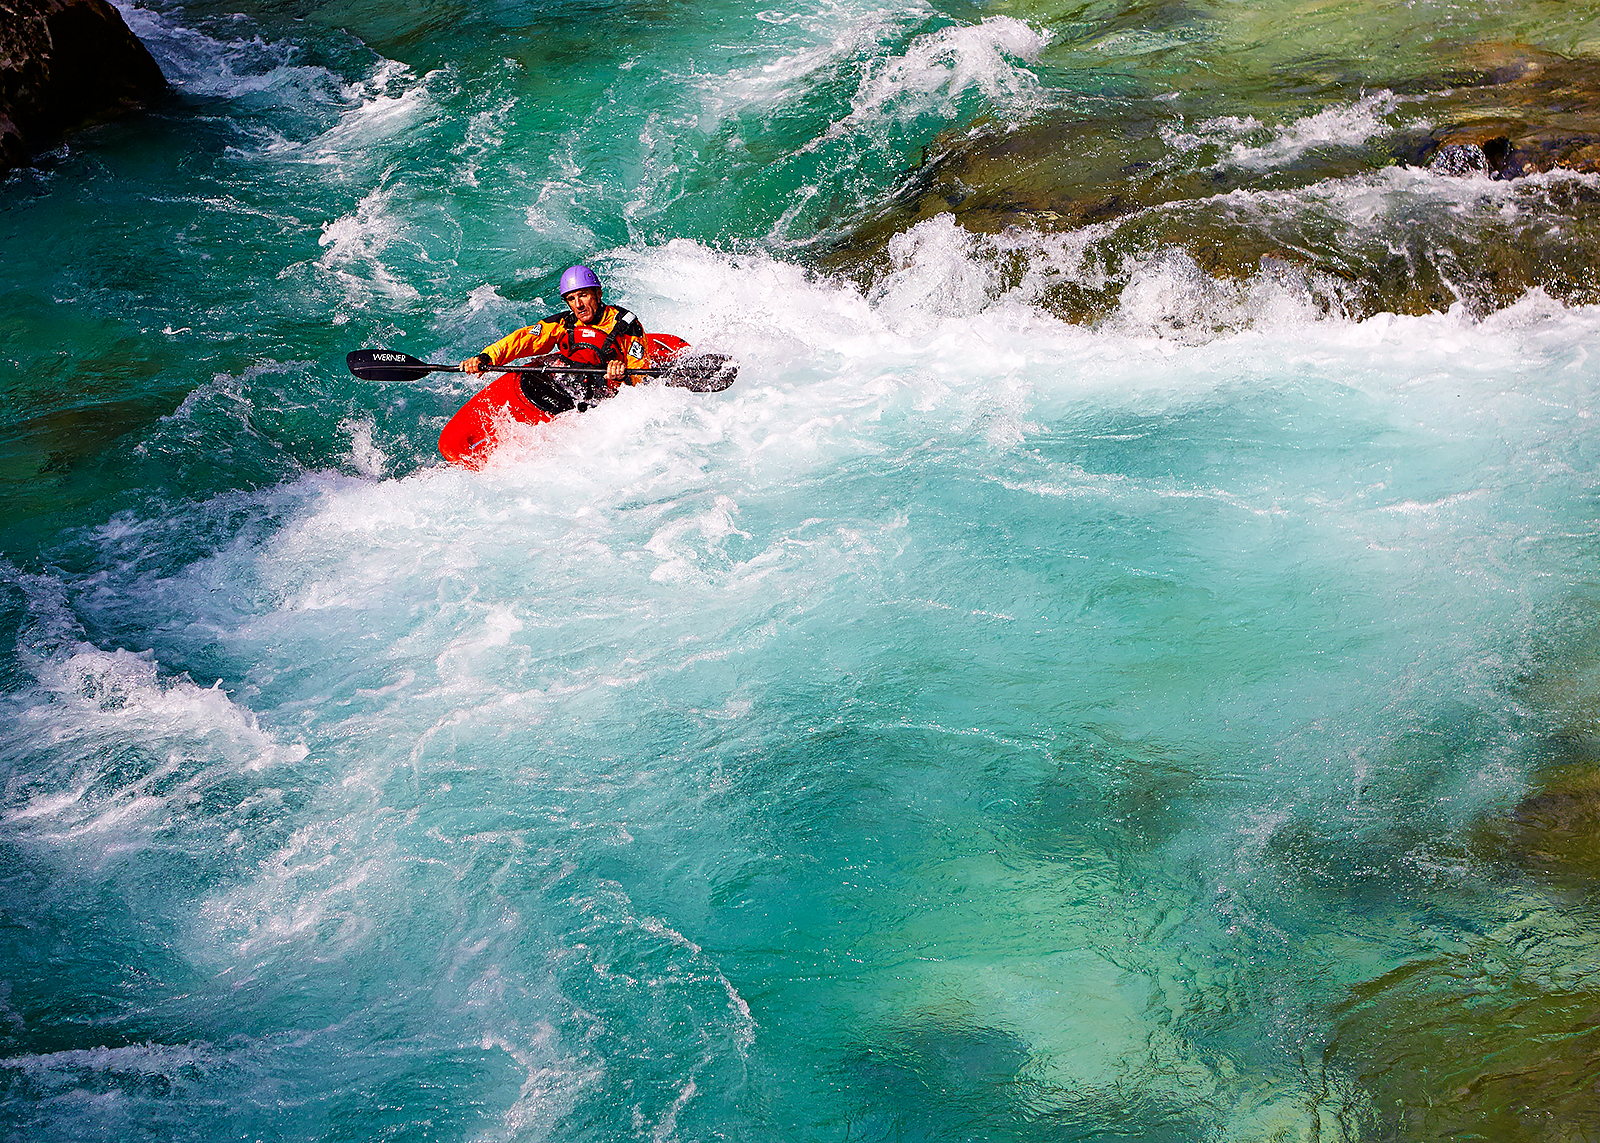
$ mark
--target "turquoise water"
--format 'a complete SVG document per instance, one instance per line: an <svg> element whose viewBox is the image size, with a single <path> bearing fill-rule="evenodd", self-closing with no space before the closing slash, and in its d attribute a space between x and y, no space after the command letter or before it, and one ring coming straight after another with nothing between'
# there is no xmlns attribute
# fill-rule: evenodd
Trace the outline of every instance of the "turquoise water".
<svg viewBox="0 0 1600 1143"><path fill-rule="evenodd" d="M1015 120L1158 81L1137 45L1106 75L1065 66L1117 13L1081 10L1076 40L1023 12L802 1L774 8L494 4L165 6L124 9L180 93L155 115L94 130L0 186L0 366L4 448L0 1114L14 1139L1263 1140L1399 1137L1377 1073L1341 1033L1352 994L1388 974L1463 954L1486 1006L1516 981L1593 997L1594 905L1482 855L1474 831L1510 810L1588 708L1581 659L1593 625L1600 313L1533 294L1504 312L1341 320L1280 273L1222 284L1175 252L1142 266L1106 321L1069 326L1042 304L1047 284L1083 271L1079 234L973 236L941 217L896 235L869 283L824 273L828 244L886 203L939 131ZM472 386L444 373L407 385L358 382L343 353L373 344L453 361L556 306L554 275L581 257L651 326L740 358L739 384L717 396L647 386L518 440L480 475L442 467L433 443ZM1305 208L1344 216L1514 212L1515 188L1392 167L1317 184ZM1369 131L1359 92L1310 125L1300 108L1250 155L1267 166Z"/></svg>

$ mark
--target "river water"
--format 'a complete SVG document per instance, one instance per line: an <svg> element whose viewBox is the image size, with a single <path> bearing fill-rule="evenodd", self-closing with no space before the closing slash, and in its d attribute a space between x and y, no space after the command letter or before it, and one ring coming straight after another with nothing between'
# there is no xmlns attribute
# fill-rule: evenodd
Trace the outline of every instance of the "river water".
<svg viewBox="0 0 1600 1143"><path fill-rule="evenodd" d="M1367 89L1359 68L1443 38L1524 40L1569 55L1600 48L1592 6L987 6L812 0L679 7L468 0L198 3L123 8L179 93L155 114L90 131L0 185L3 693L0 697L0 1110L7 1140L1282 1140L1594 1138L1600 920L1589 888L1518 850L1518 805L1593 732L1600 310L1536 287L1505 307L1356 314L1276 265L1224 280L1176 248L1142 253L1095 320L1065 321L1051 291L1086 278L1092 228L975 230L938 211L895 223L894 206L926 147L1080 113L1191 102L1141 130L1181 161L1259 173L1216 203L1367 227L1499 219L1600 181L1555 173L1513 183L1374 165L1289 187L1274 177L1411 123L1404 88ZM646 386L514 441L479 475L443 466L436 434L473 388L456 375L366 384L343 370L344 352L373 344L454 361L557 307L555 275L585 259L648 325L740 359L739 383L720 395ZM1358 78L1310 91L1303 61L1337 59Z"/></svg>

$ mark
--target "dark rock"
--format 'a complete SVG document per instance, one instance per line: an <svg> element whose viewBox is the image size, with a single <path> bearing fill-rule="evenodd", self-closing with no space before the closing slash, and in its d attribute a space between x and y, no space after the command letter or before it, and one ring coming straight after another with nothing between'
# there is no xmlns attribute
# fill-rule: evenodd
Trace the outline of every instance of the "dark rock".
<svg viewBox="0 0 1600 1143"><path fill-rule="evenodd" d="M131 32L117 10L105 0L0 0L0 171L28 162L29 156L56 143L70 131L109 120L154 103L169 91L165 80L148 50Z"/></svg>
<svg viewBox="0 0 1600 1143"><path fill-rule="evenodd" d="M1590 173L1600 168L1600 134L1512 121L1498 120L1441 127L1431 131L1416 156L1418 165L1427 165L1434 173L1454 175L1486 174L1493 178L1510 179L1557 168Z"/></svg>

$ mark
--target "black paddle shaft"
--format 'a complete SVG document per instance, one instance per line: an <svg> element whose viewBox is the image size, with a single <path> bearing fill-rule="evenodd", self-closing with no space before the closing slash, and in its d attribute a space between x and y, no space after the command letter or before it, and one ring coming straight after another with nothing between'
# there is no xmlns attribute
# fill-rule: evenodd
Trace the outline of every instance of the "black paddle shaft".
<svg viewBox="0 0 1600 1143"><path fill-rule="evenodd" d="M701 392L719 391L731 385L737 376L737 365L725 354L704 354L681 359L666 367L627 370L629 375L661 377L667 384ZM401 352L385 349L364 349L347 354L347 366L353 374L365 380L385 382L412 381L433 372L464 372L459 365L427 363ZM570 374L603 375L606 369L549 363L539 365L491 367L496 372L524 375L556 372Z"/></svg>

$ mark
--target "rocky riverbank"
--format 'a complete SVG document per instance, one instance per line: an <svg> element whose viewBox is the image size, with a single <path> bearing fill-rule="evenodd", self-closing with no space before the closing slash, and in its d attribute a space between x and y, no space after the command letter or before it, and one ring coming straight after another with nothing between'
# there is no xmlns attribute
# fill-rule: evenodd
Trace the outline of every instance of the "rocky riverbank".
<svg viewBox="0 0 1600 1143"><path fill-rule="evenodd" d="M167 84L148 50L132 33L117 10L105 0L0 0L0 172L25 162L72 131L109 120L154 103L167 94Z"/></svg>

